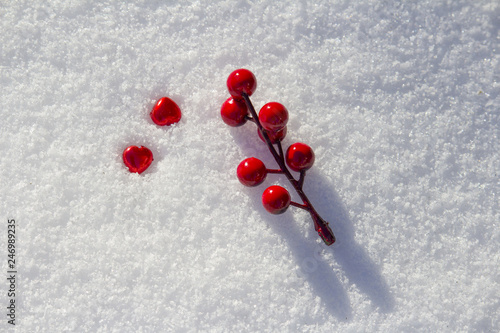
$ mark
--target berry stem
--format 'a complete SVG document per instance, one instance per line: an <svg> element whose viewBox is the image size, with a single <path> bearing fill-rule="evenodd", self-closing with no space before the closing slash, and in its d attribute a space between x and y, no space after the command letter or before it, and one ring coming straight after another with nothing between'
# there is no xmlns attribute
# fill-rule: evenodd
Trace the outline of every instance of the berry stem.
<svg viewBox="0 0 500 333"><path fill-rule="evenodd" d="M281 159L283 162L284 164L284 156L283 149L281 143L281 141L278 141L277 144L279 152L279 154L281 158Z"/></svg>
<svg viewBox="0 0 500 333"><path fill-rule="evenodd" d="M308 206L299 203L292 201L291 200L290 205L306 210L309 211Z"/></svg>
<svg viewBox="0 0 500 333"><path fill-rule="evenodd" d="M279 169L266 169L267 171L267 173L282 174L283 174L283 171Z"/></svg>
<svg viewBox="0 0 500 333"><path fill-rule="evenodd" d="M331 246L335 241L335 237L327 222L321 218L319 214L318 214L302 189L302 186L306 172L302 172L298 182L292 175L285 164L283 150L280 142L277 143L279 152L277 152L270 139L266 131L263 127L253 106L248 95L242 91L242 95L255 123L260 131L270 151L280 168L282 173L286 176L304 203L303 205L292 202L291 205L307 210L310 213L315 225L315 229L326 244Z"/></svg>
<svg viewBox="0 0 500 333"><path fill-rule="evenodd" d="M300 173L300 177L298 183L299 188L302 189L303 187L303 185L305 177L306 170L301 170Z"/></svg>

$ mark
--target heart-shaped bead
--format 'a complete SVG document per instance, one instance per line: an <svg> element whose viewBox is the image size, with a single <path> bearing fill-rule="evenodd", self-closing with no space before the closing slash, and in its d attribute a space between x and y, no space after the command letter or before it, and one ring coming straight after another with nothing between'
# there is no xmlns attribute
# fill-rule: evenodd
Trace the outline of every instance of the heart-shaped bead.
<svg viewBox="0 0 500 333"><path fill-rule="evenodd" d="M130 172L135 172L140 174L146 170L149 167L153 160L153 156L152 152L148 148L141 146L142 147L133 146L129 146L124 150L123 155L123 160L124 164L128 167Z"/></svg>
<svg viewBox="0 0 500 333"><path fill-rule="evenodd" d="M178 105L171 99L167 97L162 97L157 101L150 114L151 118L155 124L162 126L169 125L179 122L181 118L181 111Z"/></svg>

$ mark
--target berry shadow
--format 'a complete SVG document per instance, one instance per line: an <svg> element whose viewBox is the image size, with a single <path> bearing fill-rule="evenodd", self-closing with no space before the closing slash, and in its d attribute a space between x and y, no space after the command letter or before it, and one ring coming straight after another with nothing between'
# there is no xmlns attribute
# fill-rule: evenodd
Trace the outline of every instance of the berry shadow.
<svg viewBox="0 0 500 333"><path fill-rule="evenodd" d="M297 271L297 275L309 283L313 293L320 298L323 304L330 314L334 316L340 321L348 321L352 316L352 310L349 299L344 287L328 263L322 258L318 254L324 247L310 238L306 238L293 217L290 211L280 215L271 215L262 207L261 198L262 193L266 187L274 183L274 178L280 176L274 175L270 175L264 183L256 188L249 189L253 204L254 205L264 221L267 221L271 228L276 234L278 238L285 240L289 247L291 253L298 265ZM308 213L306 218L310 218ZM313 228L311 219L311 228ZM290 210L295 208L289 207Z"/></svg>
<svg viewBox="0 0 500 333"><path fill-rule="evenodd" d="M304 190L320 215L328 222L337 239L336 243L326 249L332 253L334 259L341 267L349 281L355 285L360 291L368 296L374 306L380 311L385 313L393 310L395 305L394 299L387 283L383 277L380 268L370 257L367 252L360 244L355 241L355 230L347 210L342 203L340 197L334 189L334 185L327 177L323 176L313 168L308 173L304 185Z"/></svg>

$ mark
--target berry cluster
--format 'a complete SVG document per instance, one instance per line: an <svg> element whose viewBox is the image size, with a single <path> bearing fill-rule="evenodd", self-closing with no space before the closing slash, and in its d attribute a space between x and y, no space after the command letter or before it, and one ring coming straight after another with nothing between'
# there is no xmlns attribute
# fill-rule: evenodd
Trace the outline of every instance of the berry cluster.
<svg viewBox="0 0 500 333"><path fill-rule="evenodd" d="M310 213L314 222L315 229L326 244L331 246L336 240L327 222L322 219L312 205L302 189L306 171L314 164L315 156L313 150L307 145L303 143L293 143L284 154L281 143L287 133L288 111L281 103L271 102L264 105L257 114L249 98L257 88L256 78L253 73L245 69L239 69L232 72L227 79L227 86L231 97L224 102L221 108L221 117L227 125L235 127L243 125L248 121L254 122L257 126L258 135L267 145L280 169L268 169L261 160L251 157L242 161L237 168L237 175L240 182L246 186L256 186L263 183L269 173L275 173L284 174L290 182L303 202L303 204L292 201L289 193L285 188L275 185L268 187L262 195L262 202L265 209L272 214L280 214L285 212L290 205L304 209ZM288 168L300 174L299 179L295 179Z"/></svg>

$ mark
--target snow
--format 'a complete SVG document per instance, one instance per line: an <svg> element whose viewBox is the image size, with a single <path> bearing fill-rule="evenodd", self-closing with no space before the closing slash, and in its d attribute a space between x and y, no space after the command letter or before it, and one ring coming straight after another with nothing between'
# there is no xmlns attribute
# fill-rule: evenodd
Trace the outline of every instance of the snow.
<svg viewBox="0 0 500 333"><path fill-rule="evenodd" d="M4 254L0 276L7 276L7 219L15 219L17 260L16 327L19 332L362 332L373 331L396 332L496 332L500 331L500 216L499 206L500 56L500 4L495 1L290 1L98 1L3 2L0 12L0 154L0 216L4 222L0 245ZM272 216L261 207L260 196L267 185L280 184L292 189L281 175L273 175L257 188L244 188L234 174L239 161L254 155L274 169L272 157L258 138L253 123L234 129L221 122L220 107L228 96L224 82L232 70L247 67L257 76L258 86L252 100L257 109L271 100L283 103L291 114L284 146L300 141L313 147L317 160L305 179L305 192L336 234L338 242L327 248L314 231L308 214L292 206L284 215ZM174 99L184 113L181 122L169 127L157 127L148 116L155 101L164 95ZM154 152L154 164L141 175L129 173L120 158L128 145L145 145ZM4 312L8 303L6 281L0 299ZM4 314L0 327L13 329Z"/></svg>

